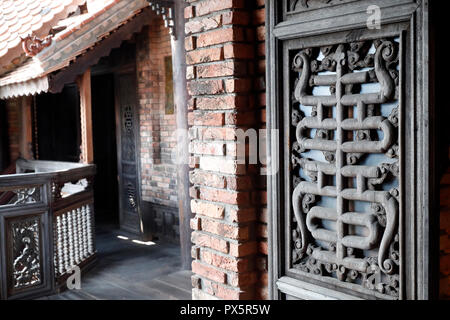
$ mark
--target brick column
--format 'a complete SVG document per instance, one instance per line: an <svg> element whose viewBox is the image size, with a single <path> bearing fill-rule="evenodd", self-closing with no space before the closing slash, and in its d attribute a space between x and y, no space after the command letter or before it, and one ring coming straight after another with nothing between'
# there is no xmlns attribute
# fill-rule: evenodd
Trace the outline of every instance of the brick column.
<svg viewBox="0 0 450 320"><path fill-rule="evenodd" d="M440 181L440 283L439 288L440 299L450 299L450 167Z"/></svg>
<svg viewBox="0 0 450 320"><path fill-rule="evenodd" d="M258 203L257 226L258 254L256 264L258 275L258 280L256 284L256 299L268 299L268 263L267 259L268 251L268 228L267 224L268 220L267 203L267 180L265 175L259 175L257 190L255 190L254 197L254 203ZM252 21L255 28L256 46L256 67L254 87L256 94L256 107L259 111L259 126L266 129L266 69L265 46L265 37L266 33L265 26L265 0L256 0L256 7L252 13Z"/></svg>
<svg viewBox="0 0 450 320"><path fill-rule="evenodd" d="M258 166L239 163L237 159L237 144L236 133L238 129L260 128L262 116L260 106L256 101L256 92L262 88L256 84L258 66L256 62L256 29L251 19L256 6L256 1L233 0L185 0L188 4L185 10L186 25L185 29L186 37L185 41L187 66L188 93L191 97L189 104L190 146L190 181L192 185L190 189L192 214L196 215L191 219L193 250L192 248L193 299L252 299L262 296L254 289L261 276L258 270L258 237L260 225L257 221L261 211L260 206L264 192L258 191L260 178Z"/></svg>

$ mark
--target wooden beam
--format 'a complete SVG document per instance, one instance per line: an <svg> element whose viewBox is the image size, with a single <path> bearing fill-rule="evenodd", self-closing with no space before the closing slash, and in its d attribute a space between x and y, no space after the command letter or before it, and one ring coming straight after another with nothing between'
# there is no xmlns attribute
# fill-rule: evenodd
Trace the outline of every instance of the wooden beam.
<svg viewBox="0 0 450 320"><path fill-rule="evenodd" d="M186 73L186 63L185 36L184 1L177 1L175 5L175 11L176 37L172 37L173 76L174 90L174 100L176 111L176 118L177 130L183 130L187 133L188 127L188 115L187 102L189 99L187 90ZM177 179L179 212L179 221L182 267L187 270L191 268L191 231L190 224L191 214L189 189L190 185L189 174L189 152L188 148L189 142L187 134L178 134L177 141Z"/></svg>
<svg viewBox="0 0 450 320"><path fill-rule="evenodd" d="M81 148L80 162L87 164L91 164L94 162L93 145L92 115L91 94L91 77L90 68L85 73L77 78L77 84L79 89L80 97L80 104L81 126L81 137L82 141Z"/></svg>
<svg viewBox="0 0 450 320"><path fill-rule="evenodd" d="M21 114L21 130L20 147L20 151L21 157L28 160L32 160L34 158L32 150L33 136L32 125L33 127L32 118L32 96L26 96L22 98L21 109L20 116Z"/></svg>
<svg viewBox="0 0 450 320"><path fill-rule="evenodd" d="M109 36L96 44L96 45L93 49L88 51L83 55L79 57L66 68L49 77L49 92L54 93L62 92L65 84L73 82L77 76L82 74L87 69L97 64L101 57L104 57L109 55L112 49L119 48L123 41L130 39L134 33L140 32L144 26L150 23L154 18L152 15L150 8L145 8L143 11L127 23L119 28Z"/></svg>

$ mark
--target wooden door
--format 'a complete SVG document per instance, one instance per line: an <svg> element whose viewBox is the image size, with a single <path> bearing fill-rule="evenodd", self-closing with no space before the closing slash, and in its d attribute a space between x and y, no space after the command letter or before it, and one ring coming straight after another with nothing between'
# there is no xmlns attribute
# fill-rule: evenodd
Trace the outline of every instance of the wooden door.
<svg viewBox="0 0 450 320"><path fill-rule="evenodd" d="M116 103L116 126L118 161L119 202L120 216L120 227L125 230L140 235L144 232L142 218L141 218L139 166L139 118L136 93L136 75L134 71L127 73L117 73L115 81Z"/></svg>
<svg viewBox="0 0 450 320"><path fill-rule="evenodd" d="M430 104L428 18L429 2L408 0L373 1L337 0L325 1L273 0L267 2L268 22L268 124L270 136L268 145L273 161L268 186L271 215L270 264L272 297L278 299L429 299L436 279L431 259L438 253L432 251L433 216L430 211L432 198L432 151L430 147Z"/></svg>

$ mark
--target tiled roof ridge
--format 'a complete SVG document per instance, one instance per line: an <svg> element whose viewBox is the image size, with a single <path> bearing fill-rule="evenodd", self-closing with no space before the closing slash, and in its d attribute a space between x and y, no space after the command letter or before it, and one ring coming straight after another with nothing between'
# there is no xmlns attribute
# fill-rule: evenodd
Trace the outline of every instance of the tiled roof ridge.
<svg viewBox="0 0 450 320"><path fill-rule="evenodd" d="M14 59L20 56L23 52L21 45L21 37L32 35L40 37L46 36L51 27L59 20L65 18L80 5L84 4L87 0L0 0L0 64L4 65L9 63Z"/></svg>

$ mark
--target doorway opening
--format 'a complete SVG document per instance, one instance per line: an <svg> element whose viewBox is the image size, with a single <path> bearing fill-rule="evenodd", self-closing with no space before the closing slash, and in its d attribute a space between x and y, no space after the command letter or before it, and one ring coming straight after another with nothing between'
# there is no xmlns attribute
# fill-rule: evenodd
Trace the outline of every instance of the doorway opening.
<svg viewBox="0 0 450 320"><path fill-rule="evenodd" d="M97 172L94 184L94 191L96 219L96 223L100 225L110 225L116 228L119 227L118 183L117 174L117 156L116 133L115 104L114 97L114 76L110 73L97 75L91 78L92 98L92 106L93 136L94 163L96 166Z"/></svg>
<svg viewBox="0 0 450 320"><path fill-rule="evenodd" d="M130 40L124 41L120 47L112 50L108 56L101 58L95 66L91 67L91 95L93 152L97 173L94 182L94 201L96 220L96 240L98 263L83 279L82 291L76 292L66 292L49 298L59 299L191 299L191 271L182 270L179 243L168 240L155 231L155 225L160 225L159 231L167 229L168 239L172 234L175 221L168 219L173 216L170 210L156 204L151 205L141 198L141 165L142 151L140 143L142 135L148 135L147 128L140 127L139 77L137 62L137 43L135 37ZM159 114L146 114L145 117L159 117ZM149 30L145 27L143 33L148 36ZM163 228L171 223L170 228ZM155 95L154 100L161 99Z"/></svg>
<svg viewBox="0 0 450 320"><path fill-rule="evenodd" d="M80 107L78 91L76 84L70 84L65 86L62 92L56 94L48 93L37 95L34 101L34 117L35 133L33 147L36 159L43 160L74 162L79 162L80 156L81 133L80 130Z"/></svg>

